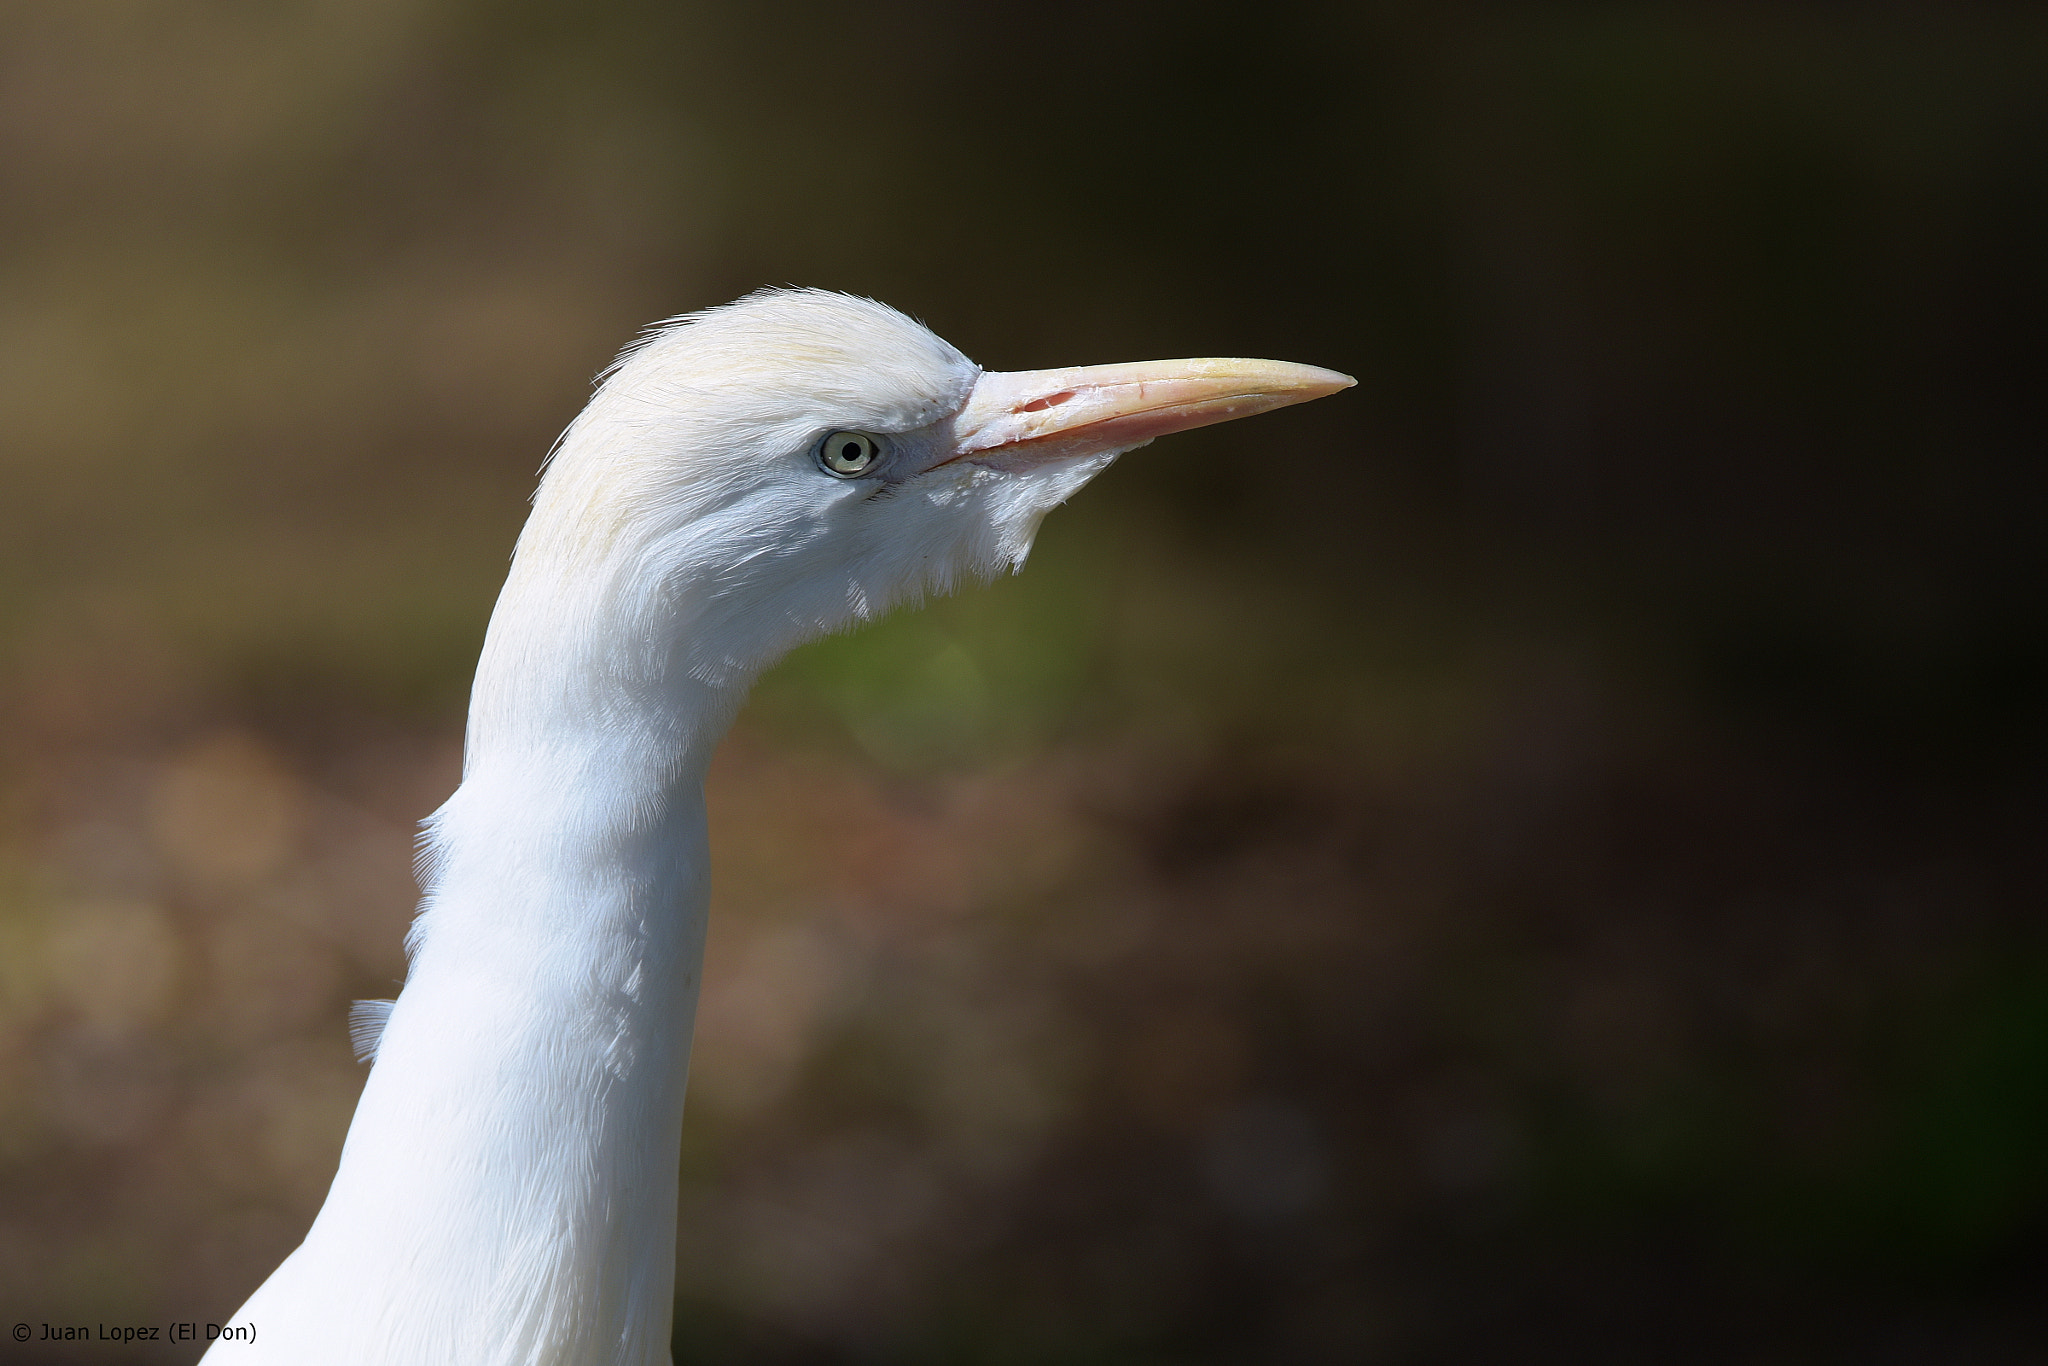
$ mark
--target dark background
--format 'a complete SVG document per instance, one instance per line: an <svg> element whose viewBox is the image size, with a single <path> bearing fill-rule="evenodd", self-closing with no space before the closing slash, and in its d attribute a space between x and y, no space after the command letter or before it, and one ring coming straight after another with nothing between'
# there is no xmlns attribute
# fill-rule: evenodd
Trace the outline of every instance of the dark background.
<svg viewBox="0 0 2048 1366"><path fill-rule="evenodd" d="M361 1075L346 1052L346 1002L392 993L410 901L409 828L453 786L467 677L538 460L613 352L645 322L784 281L869 293L919 316L991 369L1214 353L1277 356L1358 374L1346 396L1149 447L1051 519L1023 576L799 653L765 683L713 774L717 906L686 1140L679 1362L2025 1362L2048 1355L2048 941L2042 918L2048 566L2038 482L2048 264L2048 23L2028 7L877 4L49 3L0 10L0 1320L86 1324L223 1319L299 1237L324 1191Z"/></svg>

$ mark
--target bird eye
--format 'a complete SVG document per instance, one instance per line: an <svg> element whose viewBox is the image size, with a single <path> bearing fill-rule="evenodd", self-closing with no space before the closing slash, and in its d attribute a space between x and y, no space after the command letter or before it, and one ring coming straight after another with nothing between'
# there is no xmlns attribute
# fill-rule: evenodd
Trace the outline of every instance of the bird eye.
<svg viewBox="0 0 2048 1366"><path fill-rule="evenodd" d="M819 461L828 472L840 477L854 477L864 472L874 464L880 453L880 443L876 438L859 432L839 431L825 437L819 448Z"/></svg>

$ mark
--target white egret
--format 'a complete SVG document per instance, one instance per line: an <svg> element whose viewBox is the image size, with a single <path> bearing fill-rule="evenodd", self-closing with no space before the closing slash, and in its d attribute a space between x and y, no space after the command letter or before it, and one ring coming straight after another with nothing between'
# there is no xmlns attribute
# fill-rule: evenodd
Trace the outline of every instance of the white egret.
<svg viewBox="0 0 2048 1366"><path fill-rule="evenodd" d="M653 329L610 369L551 457L489 627L474 684L461 785L424 827L421 908L408 940L410 975L381 1030L365 1029L375 1056L329 1195L307 1235L233 1319L256 1336L217 1344L208 1361L379 1366L627 1366L669 1362L681 1116L707 914L705 766L754 678L793 646L922 596L1021 565L1043 516L1127 451L1161 435L1327 395L1354 382L1332 371L1268 361L1219 358L989 374L920 324L876 302L816 290L766 291Z"/></svg>

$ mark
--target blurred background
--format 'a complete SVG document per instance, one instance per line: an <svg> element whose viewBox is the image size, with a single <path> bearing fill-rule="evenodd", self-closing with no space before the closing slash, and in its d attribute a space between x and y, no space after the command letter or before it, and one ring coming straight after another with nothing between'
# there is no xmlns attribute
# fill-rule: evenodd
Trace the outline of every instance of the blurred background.
<svg viewBox="0 0 2048 1366"><path fill-rule="evenodd" d="M0 1321L221 1320L298 1240L323 1195L362 1076L345 1039L347 1002L396 990L414 824L453 787L468 677L538 462L616 349L648 321L784 281L869 293L915 314L992 369L1220 353L1297 359L1359 375L1345 397L1167 441L1127 459L1049 523L1023 576L800 652L764 683L714 770L715 918L685 1141L679 1363L2040 1362L2048 1351L2047 527L2038 494L2048 273L2048 20L2033 7L940 4L45 0L0 9ZM163 1348L9 1360L173 1362L197 1353Z"/></svg>

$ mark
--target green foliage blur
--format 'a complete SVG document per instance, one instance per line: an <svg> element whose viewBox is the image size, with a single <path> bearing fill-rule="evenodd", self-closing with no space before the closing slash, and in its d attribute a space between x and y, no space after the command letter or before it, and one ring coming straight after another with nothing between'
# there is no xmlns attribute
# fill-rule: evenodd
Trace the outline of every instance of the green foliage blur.
<svg viewBox="0 0 2048 1366"><path fill-rule="evenodd" d="M23 1322L220 1320L296 1241L322 1196L359 1082L342 1017L402 977L410 830L453 786L469 672L539 462L612 354L648 322L784 282L867 293L917 315L989 369L1220 353L1303 360L1360 376L1349 394L1137 451L1051 519L1023 575L800 651L764 682L712 779L719 898L686 1146L678 1362L2033 1361L2048 1336L2048 956L2041 847L2048 795L2048 533L2038 492L2048 304L2048 22L2027 7L822 4L380 0L34 0L0 9L0 1302Z"/></svg>

